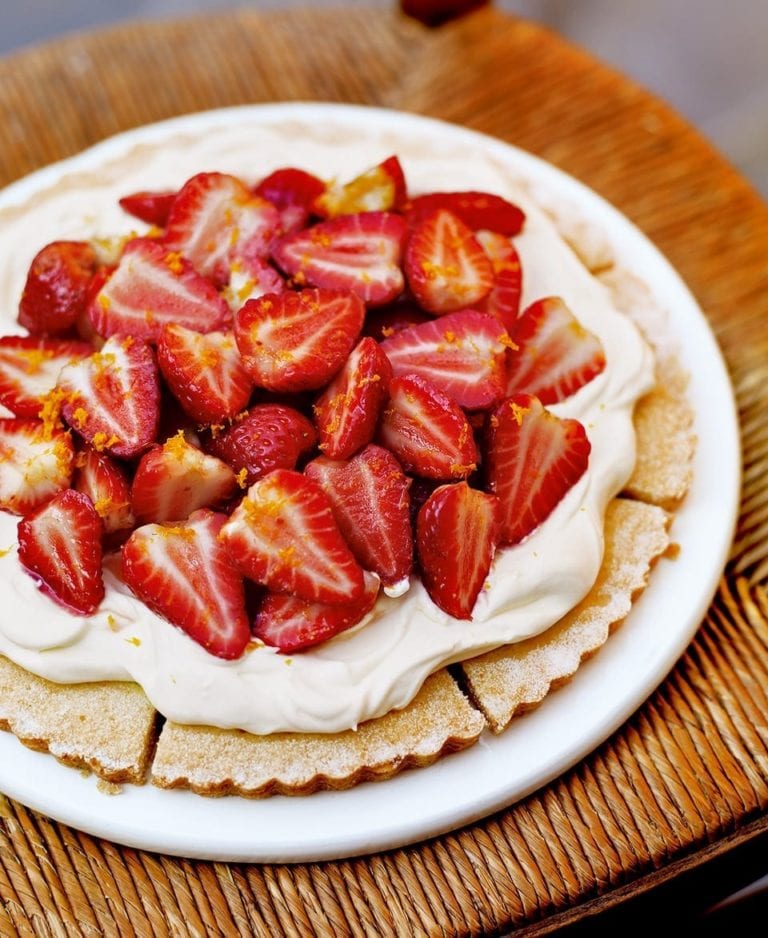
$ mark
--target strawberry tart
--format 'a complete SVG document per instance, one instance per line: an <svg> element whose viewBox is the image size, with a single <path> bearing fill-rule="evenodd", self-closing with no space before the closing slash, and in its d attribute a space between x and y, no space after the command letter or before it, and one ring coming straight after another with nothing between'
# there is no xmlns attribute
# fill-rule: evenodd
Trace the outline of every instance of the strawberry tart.
<svg viewBox="0 0 768 938"><path fill-rule="evenodd" d="M0 291L4 321L0 343L0 579L0 724L26 743L113 781L144 781L211 794L307 793L389 775L474 743L485 729L497 733L571 675L627 614L656 560L670 550L668 525L689 484L693 440L684 382L648 289L617 264L599 230L533 190L504 163L465 144L434 154L427 138L280 122L251 128L223 124L217 134L173 137L92 161L2 212Z"/></svg>

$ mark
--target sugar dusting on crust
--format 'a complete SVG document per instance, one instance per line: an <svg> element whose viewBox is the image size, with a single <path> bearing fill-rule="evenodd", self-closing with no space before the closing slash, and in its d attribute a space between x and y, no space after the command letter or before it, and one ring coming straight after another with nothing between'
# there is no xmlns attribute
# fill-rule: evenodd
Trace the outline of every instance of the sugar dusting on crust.
<svg viewBox="0 0 768 938"><path fill-rule="evenodd" d="M153 744L157 715L141 690L132 683L108 683L73 685L58 685L31 674L0 655L0 729L10 730L26 745L33 749L49 752L66 765L92 771L108 782L144 783Z"/></svg>
<svg viewBox="0 0 768 938"><path fill-rule="evenodd" d="M617 268L600 273L599 279L609 290L617 308L635 322L655 351L656 387L639 401L635 409L634 420L637 443L637 458L634 471L625 489L627 495L672 510L680 503L690 486L696 438L693 428L694 416L687 398L688 377L679 364L677 345L670 336L666 311L658 303L646 285L625 269Z"/></svg>

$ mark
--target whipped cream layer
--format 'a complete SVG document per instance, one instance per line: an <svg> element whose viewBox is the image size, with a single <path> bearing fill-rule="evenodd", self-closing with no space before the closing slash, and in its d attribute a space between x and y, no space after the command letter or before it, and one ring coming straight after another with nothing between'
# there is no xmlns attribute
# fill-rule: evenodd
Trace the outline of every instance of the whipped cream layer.
<svg viewBox="0 0 768 938"><path fill-rule="evenodd" d="M498 551L471 621L453 620L434 605L416 577L401 597L382 596L365 622L313 649L287 657L268 647L257 647L235 662L217 660L179 630L152 613L107 569L105 599L95 616L75 617L48 598L19 566L16 550L17 517L0 512L0 583L0 652L32 672L58 682L133 680L140 684L160 713L178 722L240 728L259 734L281 731L335 733L409 703L428 674L445 665L544 631L584 597L596 578L603 555L603 510L629 477L636 459L632 415L635 401L653 385L653 357L633 325L613 308L607 291L583 267L544 214L530 201L511 152L504 157L471 139L419 125L402 126L328 118L316 123L252 117L215 122L200 132L186 133L170 128L118 154L86 155L76 170L51 175L22 203L0 209L0 331L19 332L15 314L29 264L36 251L51 240L103 238L145 230L118 207L118 197L138 190L177 188L196 171L227 171L253 182L279 166L295 165L328 179L347 180L395 152L401 159L411 193L456 189L484 189L519 203L528 214L524 232L514 239L523 265L523 307L546 295L561 295L581 322L601 339L608 359L605 372L552 411L583 421L592 445L588 471L541 526L520 545Z"/></svg>

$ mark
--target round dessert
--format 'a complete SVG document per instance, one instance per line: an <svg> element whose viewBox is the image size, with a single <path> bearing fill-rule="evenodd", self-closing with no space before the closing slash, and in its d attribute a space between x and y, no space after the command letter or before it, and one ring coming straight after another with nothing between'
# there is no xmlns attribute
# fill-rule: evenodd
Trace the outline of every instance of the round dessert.
<svg viewBox="0 0 768 938"><path fill-rule="evenodd" d="M0 386L11 415L2 421L0 575L5 585L0 652L20 668L61 685L131 681L170 724L244 730L253 734L338 734L410 705L429 677L449 665L536 639L578 607L594 588L606 555L606 510L630 479L636 464L635 407L655 386L654 356L633 320L617 307L616 293L590 271L507 163L462 141L434 153L428 135L282 121L222 125L212 134L166 137L113 156L107 151L4 213L0 248L0 296L5 317ZM68 308L54 288L63 280L83 286ZM19 360L36 369L37 383L19 378ZM667 543L661 541L643 563L642 576ZM70 567L81 576L61 586Z"/></svg>

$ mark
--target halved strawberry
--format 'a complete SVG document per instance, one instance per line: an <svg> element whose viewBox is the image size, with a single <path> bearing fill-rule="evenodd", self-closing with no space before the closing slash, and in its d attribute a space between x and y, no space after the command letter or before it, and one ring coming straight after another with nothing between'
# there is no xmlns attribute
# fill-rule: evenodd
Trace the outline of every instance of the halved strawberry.
<svg viewBox="0 0 768 938"><path fill-rule="evenodd" d="M83 359L92 353L93 347L87 343L72 340L34 336L5 336L0 339L0 403L19 417L38 417L45 397L55 386L61 368L70 362Z"/></svg>
<svg viewBox="0 0 768 938"><path fill-rule="evenodd" d="M164 240L167 249L182 254L199 273L211 279L220 287L229 281L231 265L241 257L267 257L273 240L281 230L280 215L276 207L265 199L253 194L241 180L234 176L216 172L204 172L191 177L177 194L169 213Z"/></svg>
<svg viewBox="0 0 768 938"><path fill-rule="evenodd" d="M511 241L506 237L495 232L481 229L474 234L491 261L495 278L493 287L479 308L499 318L509 331L519 316L522 291L522 267L518 253Z"/></svg>
<svg viewBox="0 0 768 938"><path fill-rule="evenodd" d="M301 458L311 451L316 441L315 429L309 419L293 407L277 403L263 403L255 405L228 428L215 431L205 438L205 447L207 451L227 463L249 485L275 469L294 469Z"/></svg>
<svg viewBox="0 0 768 938"><path fill-rule="evenodd" d="M229 283L222 293L234 314L250 299L254 299L269 293L282 293L289 287L282 275L267 261L257 258L239 259L232 265Z"/></svg>
<svg viewBox="0 0 768 938"><path fill-rule="evenodd" d="M237 480L234 472L225 462L202 451L188 442L181 431L162 445L154 446L142 456L135 473L131 489L131 507L139 523L177 521L185 519L200 508L220 508L237 490Z"/></svg>
<svg viewBox="0 0 768 938"><path fill-rule="evenodd" d="M235 563L245 576L266 586L274 592L290 593L307 601L328 603L349 603L359 600L364 590L363 572L340 533L328 499L318 484L301 473L290 470L277 469L253 484L222 530L220 536Z"/></svg>
<svg viewBox="0 0 768 938"><path fill-rule="evenodd" d="M366 212L342 216L324 221L280 239L273 249L273 257L280 267L300 284L308 284L323 288L354 291L367 305L381 305L391 301L402 291L404 283L401 265L403 246L407 229L402 216L387 212Z"/></svg>
<svg viewBox="0 0 768 938"><path fill-rule="evenodd" d="M521 231L525 220L525 214L519 207L497 195L478 191L457 191L453 192L437 192L420 195L411 199L406 208L409 225L417 225L436 209L445 209L457 216L473 231L487 229L509 237L516 235Z"/></svg>
<svg viewBox="0 0 768 938"><path fill-rule="evenodd" d="M312 174L294 167L283 167L272 172L255 186L254 193L271 202L280 211L281 229L285 234L304 227L310 215L312 203L325 191L325 182Z"/></svg>
<svg viewBox="0 0 768 938"><path fill-rule="evenodd" d="M424 311L413 300L403 299L389 305L368 310L362 334L370 336L379 342L391 337L397 333L412 326L432 320L432 316Z"/></svg>
<svg viewBox="0 0 768 938"><path fill-rule="evenodd" d="M213 331L224 327L231 319L229 308L210 281L196 272L187 260L155 241L145 238L137 238L127 243L119 264L90 302L88 313L94 328L100 336L129 335L155 342L164 324L174 322L201 332Z"/></svg>
<svg viewBox="0 0 768 938"><path fill-rule="evenodd" d="M342 366L357 341L364 319L365 309L360 297L345 290L306 289L301 291L267 295L247 302L238 312L235 319L235 337L245 367L256 384L271 390L288 392L317 389L326 384Z"/></svg>
<svg viewBox="0 0 768 938"><path fill-rule="evenodd" d="M171 207L176 197L176 191L153 191L143 190L125 195L119 199L120 206L129 214L149 224L162 228L166 226Z"/></svg>
<svg viewBox="0 0 768 938"><path fill-rule="evenodd" d="M393 155L344 183L336 183L329 186L314 200L312 207L315 213L328 218L361 212L388 211L401 208L407 198L406 183L402 167L397 156Z"/></svg>
<svg viewBox="0 0 768 938"><path fill-rule="evenodd" d="M130 484L124 468L105 453L99 453L87 446L77 454L75 461L76 468L72 484L73 488L89 497L102 521L105 533L110 534L131 529L135 523L130 501Z"/></svg>
<svg viewBox="0 0 768 938"><path fill-rule="evenodd" d="M26 514L45 502L70 484L74 466L74 449L70 434L62 430L53 429L39 420L23 418L0 418L0 509L19 514Z"/></svg>
<svg viewBox="0 0 768 938"><path fill-rule="evenodd" d="M546 520L567 493L579 480L586 470L591 446L584 427L578 420L560 418L544 408L537 397L526 394L518 394L506 400L494 411L489 420L486 461L486 474L489 488L500 499L502 524L501 543L516 544Z"/></svg>
<svg viewBox="0 0 768 938"><path fill-rule="evenodd" d="M505 357L509 341L503 326L493 315L472 310L461 310L400 331L382 343L381 348L389 360L394 375L418 374L428 380L462 407L472 410L487 408L503 398Z"/></svg>
<svg viewBox="0 0 768 938"><path fill-rule="evenodd" d="M450 615L459 619L471 619L474 605L487 577L500 534L501 511L499 501L495 496L472 488L465 482L441 486L430 495L419 512L416 528L416 540L422 580L433 602Z"/></svg>
<svg viewBox="0 0 768 938"><path fill-rule="evenodd" d="M409 481L396 459L388 450L376 445L368 445L350 460L333 460L322 456L306 465L305 473L322 487L330 500L339 528L362 567L378 574L384 584L388 586L400 582L410 574L413 561L413 545L409 511Z"/></svg>
<svg viewBox="0 0 768 938"><path fill-rule="evenodd" d="M407 243L404 258L404 270L409 287L422 307L430 312L439 315L472 306L484 299L493 286L494 278L491 263L470 228L455 214L445 209L435 209L423 217L413 228Z"/></svg>
<svg viewBox="0 0 768 938"><path fill-rule="evenodd" d="M267 644L276 648L283 653L292 653L318 644L360 623L373 607L377 598L380 586L379 578L372 573L364 572L365 589L360 598L352 603L334 604L311 602L286 594L267 592L253 621L253 634Z"/></svg>
<svg viewBox="0 0 768 938"><path fill-rule="evenodd" d="M543 404L555 403L568 397L603 371L606 363L604 352L599 339L581 325L560 297L547 297L534 303L526 309L511 329L510 337L518 349L509 351L507 370L506 393L526 392L537 396Z"/></svg>
<svg viewBox="0 0 768 938"><path fill-rule="evenodd" d="M389 361L377 342L369 337L364 337L355 347L341 370L314 403L315 422L317 427L320 448L331 459L347 459L373 438L380 413L387 398L392 371Z"/></svg>
<svg viewBox="0 0 768 938"><path fill-rule="evenodd" d="M432 478L447 480L465 478L475 469L478 461L478 454L470 424L461 408L450 398L423 377L411 374L393 378L390 384L390 399L383 412L379 433L380 441L396 456L407 472Z"/></svg>
<svg viewBox="0 0 768 938"><path fill-rule="evenodd" d="M234 659L241 656L250 640L250 629L246 610L242 578L233 565L219 536L227 516L202 508L183 522L171 525L149 524L136 529L122 549L122 571L125 582L149 608L185 632L210 653L223 659Z"/></svg>
<svg viewBox="0 0 768 938"><path fill-rule="evenodd" d="M106 451L121 458L132 458L147 449L154 441L159 420L160 398L157 368L152 350L141 340L114 336L107 340L100 351L78 362L67 365L61 370L55 392L62 400L62 413L67 423L99 452Z"/></svg>
<svg viewBox="0 0 768 938"><path fill-rule="evenodd" d="M233 332L214 331L203 334L173 322L164 326L158 338L157 359L160 370L168 386L187 414L199 424L221 423L232 418L247 406L254 384L242 363Z"/></svg>
<svg viewBox="0 0 768 938"><path fill-rule="evenodd" d="M104 597L104 587L102 569L102 523L90 499L84 494L71 489L65 489L18 523L18 555L21 565L39 582L43 591L72 612L85 615L95 612Z"/></svg>
<svg viewBox="0 0 768 938"><path fill-rule="evenodd" d="M91 279L97 268L97 259L93 247L86 242L74 241L57 241L44 246L32 260L20 301L18 317L19 323L31 333L38 335L61 335L72 329L78 317L85 309Z"/></svg>

